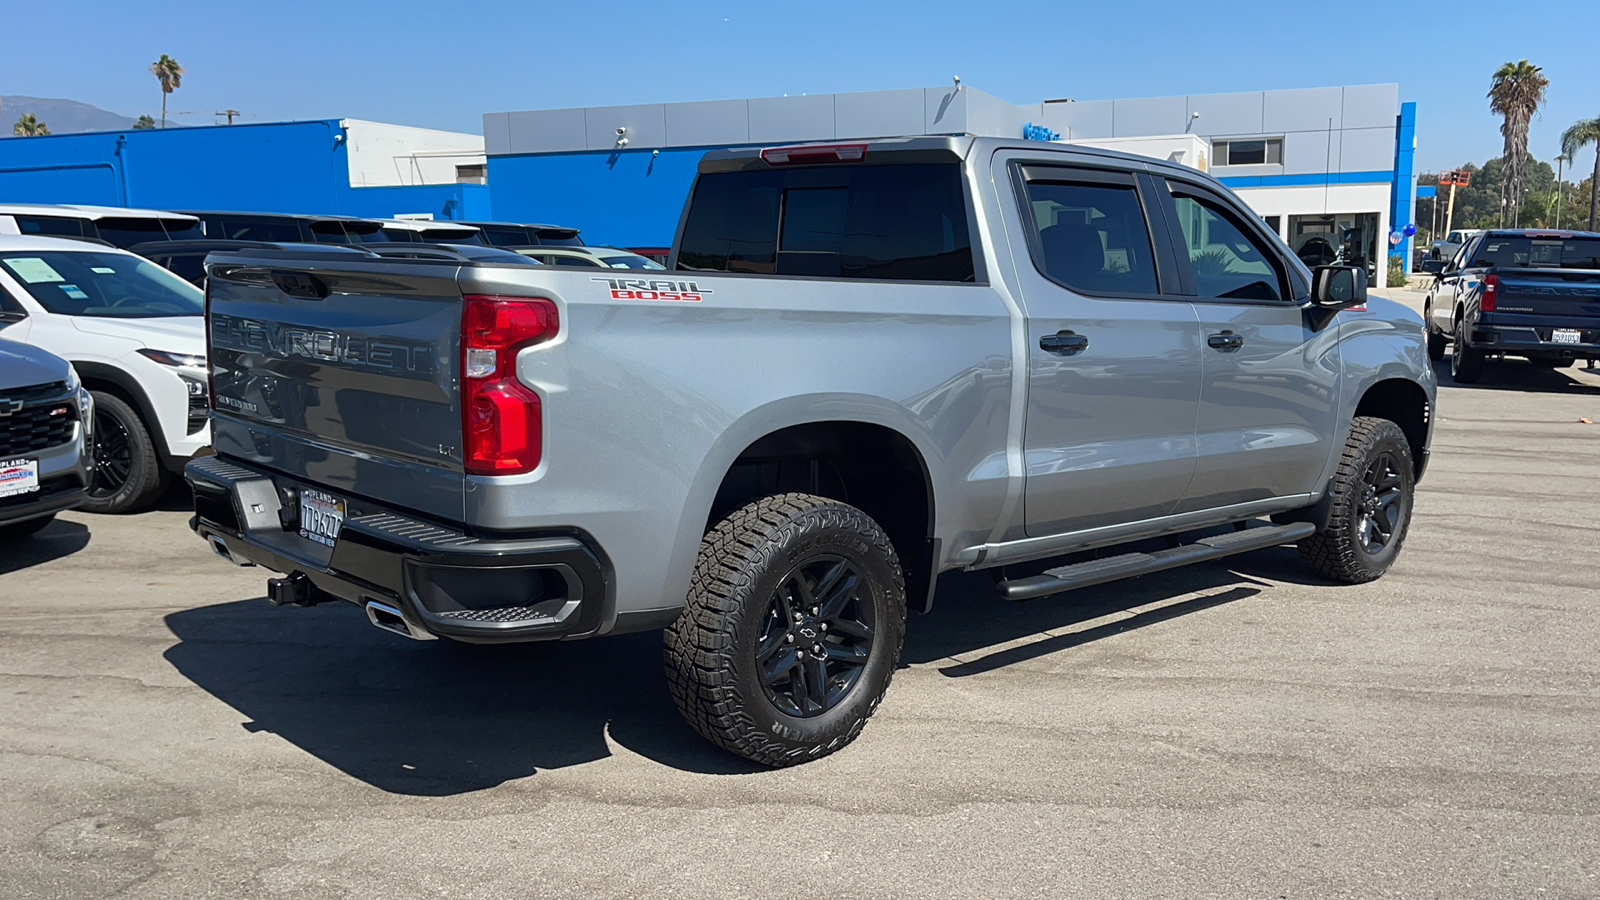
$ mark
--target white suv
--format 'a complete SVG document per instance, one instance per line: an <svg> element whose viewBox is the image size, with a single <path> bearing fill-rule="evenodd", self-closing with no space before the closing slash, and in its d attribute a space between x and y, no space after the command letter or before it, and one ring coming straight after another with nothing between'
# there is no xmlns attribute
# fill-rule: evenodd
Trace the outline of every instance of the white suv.
<svg viewBox="0 0 1600 900"><path fill-rule="evenodd" d="M125 249L137 244L153 241L201 239L205 236L199 218L190 215L154 210L79 205L17 204L0 204L0 235L30 235L60 237L77 237L97 239Z"/></svg>
<svg viewBox="0 0 1600 900"><path fill-rule="evenodd" d="M95 480L83 509L98 512L132 512L158 499L172 473L209 444L203 293L193 285L148 260L117 249L66 239L0 234L0 337L35 345L71 361L94 399Z"/></svg>

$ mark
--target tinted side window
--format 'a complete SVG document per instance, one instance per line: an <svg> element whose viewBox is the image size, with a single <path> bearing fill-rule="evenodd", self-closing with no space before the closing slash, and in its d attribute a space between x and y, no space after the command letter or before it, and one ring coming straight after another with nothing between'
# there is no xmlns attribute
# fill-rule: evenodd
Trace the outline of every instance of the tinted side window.
<svg viewBox="0 0 1600 900"><path fill-rule="evenodd" d="M679 255L680 268L700 270L892 280L967 282L975 280L975 269L960 170L956 164L833 166L701 175L692 198Z"/></svg>
<svg viewBox="0 0 1600 900"><path fill-rule="evenodd" d="M66 217L14 215L20 233L28 234L82 237L90 234L85 229L86 222L82 219Z"/></svg>
<svg viewBox="0 0 1600 900"><path fill-rule="evenodd" d="M582 258L565 256L555 256L547 259L556 266L577 267L601 267L601 263L586 258Z"/></svg>
<svg viewBox="0 0 1600 900"><path fill-rule="evenodd" d="M200 285L203 281L205 274L203 265L205 258L204 254L196 255L179 255L156 260L159 264L193 284Z"/></svg>
<svg viewBox="0 0 1600 900"><path fill-rule="evenodd" d="M97 236L117 247L125 249L140 243L167 240L169 235L159 219L151 218L104 218L96 221Z"/></svg>
<svg viewBox="0 0 1600 900"><path fill-rule="evenodd" d="M1283 298L1283 276L1268 249L1253 235L1238 225L1232 214L1211 200L1174 192L1178 224L1183 236L1199 296L1231 299L1279 301Z"/></svg>
<svg viewBox="0 0 1600 900"><path fill-rule="evenodd" d="M1086 293L1132 294L1154 294L1158 292L1156 268L1149 232L1136 189L1132 184L1029 182L1026 186L1031 223L1037 234L1038 266L1053 280Z"/></svg>

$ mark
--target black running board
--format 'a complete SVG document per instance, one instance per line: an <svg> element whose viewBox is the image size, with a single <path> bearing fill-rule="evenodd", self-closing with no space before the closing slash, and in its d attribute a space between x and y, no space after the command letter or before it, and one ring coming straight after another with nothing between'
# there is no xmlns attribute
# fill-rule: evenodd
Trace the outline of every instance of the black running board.
<svg viewBox="0 0 1600 900"><path fill-rule="evenodd" d="M1298 541L1315 533L1317 527L1310 523L1254 527L1201 539L1196 542L1150 553L1134 552L1051 569L1039 575L1000 582L997 586L1001 597L1011 600L1028 600L1053 594Z"/></svg>

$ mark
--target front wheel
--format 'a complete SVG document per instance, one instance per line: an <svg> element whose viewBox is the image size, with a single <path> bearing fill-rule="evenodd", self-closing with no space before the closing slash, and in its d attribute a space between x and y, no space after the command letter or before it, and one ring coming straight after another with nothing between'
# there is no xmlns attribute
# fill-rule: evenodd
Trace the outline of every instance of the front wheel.
<svg viewBox="0 0 1600 900"><path fill-rule="evenodd" d="M791 493L764 498L736 510L704 537L684 611L665 634L665 664L673 697L686 720L704 737L727 750L768 766L787 766L826 756L854 740L884 696L900 655L906 612L903 581L896 553L882 529L865 513L844 503L812 495Z"/></svg>
<svg viewBox="0 0 1600 900"><path fill-rule="evenodd" d="M1328 487L1332 508L1326 527L1297 545L1302 559L1312 570L1334 581L1350 584L1369 582L1382 576L1393 564L1406 537L1412 510L1415 482L1415 468L1411 448L1402 430L1392 421L1369 417L1355 418L1337 470Z"/></svg>
<svg viewBox="0 0 1600 900"><path fill-rule="evenodd" d="M94 410L94 469L92 483L82 510L98 513L126 513L138 511L156 500L166 487L166 473L149 431L135 409L117 395L93 390Z"/></svg>

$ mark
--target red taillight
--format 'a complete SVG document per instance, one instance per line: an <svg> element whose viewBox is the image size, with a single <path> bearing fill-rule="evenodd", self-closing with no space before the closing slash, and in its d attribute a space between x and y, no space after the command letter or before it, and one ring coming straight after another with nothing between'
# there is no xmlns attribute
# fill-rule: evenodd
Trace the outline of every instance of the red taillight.
<svg viewBox="0 0 1600 900"><path fill-rule="evenodd" d="M473 474L502 475L527 473L539 465L542 448L542 410L539 396L515 378L516 353L524 347L552 339L558 333L558 314L554 303L547 299L478 295L467 295L463 299L461 346L461 388L463 427L463 460L466 471Z"/></svg>
<svg viewBox="0 0 1600 900"><path fill-rule="evenodd" d="M864 143L851 144L809 145L763 149L760 154L762 159L770 165L781 165L806 163L846 162L862 160L868 145Z"/></svg>
<svg viewBox="0 0 1600 900"><path fill-rule="evenodd" d="M1496 306L1496 297L1498 285L1498 276L1492 272L1483 276L1482 287L1479 304L1480 311L1487 312L1494 311Z"/></svg>

